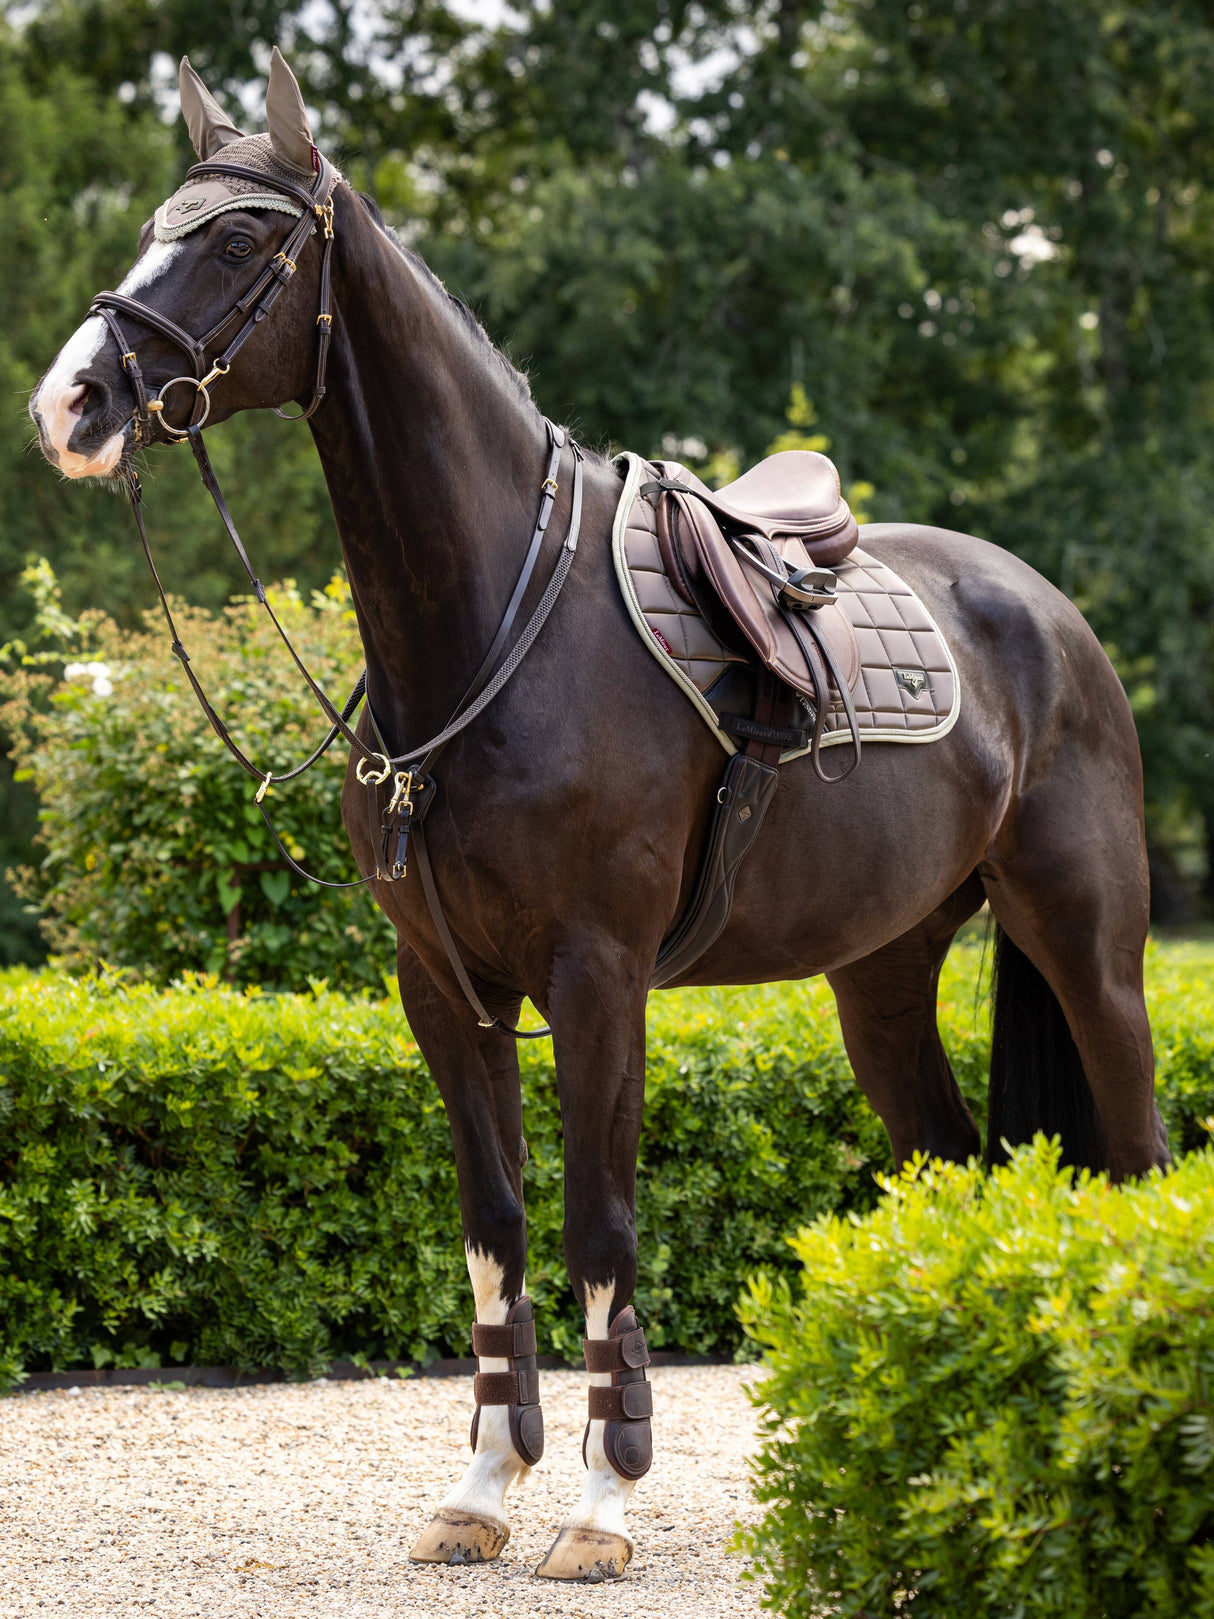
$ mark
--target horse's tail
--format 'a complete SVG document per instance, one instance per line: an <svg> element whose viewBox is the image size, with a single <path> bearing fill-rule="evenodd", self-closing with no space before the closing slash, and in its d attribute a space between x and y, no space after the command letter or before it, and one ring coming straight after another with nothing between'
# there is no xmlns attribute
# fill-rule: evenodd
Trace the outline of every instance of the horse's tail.
<svg viewBox="0 0 1214 1619"><path fill-rule="evenodd" d="M1004 1141L1014 1146L1031 1140L1036 1131L1060 1138L1063 1162L1076 1167L1102 1168L1106 1162L1099 1117L1072 1034L1053 990L1031 961L996 924L993 969L994 1006L988 1106L987 1162L992 1165L1008 1161Z"/></svg>

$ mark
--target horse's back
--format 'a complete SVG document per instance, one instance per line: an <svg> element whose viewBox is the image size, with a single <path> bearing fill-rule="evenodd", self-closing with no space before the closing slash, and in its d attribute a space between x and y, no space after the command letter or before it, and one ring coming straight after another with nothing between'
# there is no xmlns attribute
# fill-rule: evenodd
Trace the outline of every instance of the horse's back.
<svg viewBox="0 0 1214 1619"><path fill-rule="evenodd" d="M973 536L919 525L875 524L861 528L859 547L894 570L918 594L949 646L958 674L961 698L956 722L946 735L921 745L882 741L865 744L859 769L835 786L822 785L800 760L786 766L760 839L741 871L730 928L693 976L699 982L792 976L823 970L876 948L940 904L997 850L1032 795L1054 806L1038 827L1039 836L1052 837L1046 823L1072 812L1113 816L1129 838L1142 812L1136 737L1125 692L1095 636L1069 600L1020 558ZM790 880L788 850L816 851L808 883Z"/></svg>

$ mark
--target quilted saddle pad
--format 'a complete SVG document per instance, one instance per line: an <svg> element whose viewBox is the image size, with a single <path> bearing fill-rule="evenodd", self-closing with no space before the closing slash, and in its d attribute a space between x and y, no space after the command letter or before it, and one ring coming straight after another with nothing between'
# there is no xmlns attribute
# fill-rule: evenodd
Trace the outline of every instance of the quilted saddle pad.
<svg viewBox="0 0 1214 1619"><path fill-rule="evenodd" d="M953 727L960 711L961 693L958 671L940 630L915 592L888 566L858 548L836 567L839 605L856 635L860 673L852 697L862 742L927 743L941 738ZM738 684L754 666L748 655L720 639L700 613L681 596L666 574L658 544L655 507L638 493L640 483L656 476L655 469L630 451L618 459L625 476L613 530L613 555L623 598L645 645L691 701L728 755L737 751L737 744L718 724L720 713L737 709ZM827 711L822 747L850 741L841 703ZM782 763L802 756L808 749L786 751Z"/></svg>

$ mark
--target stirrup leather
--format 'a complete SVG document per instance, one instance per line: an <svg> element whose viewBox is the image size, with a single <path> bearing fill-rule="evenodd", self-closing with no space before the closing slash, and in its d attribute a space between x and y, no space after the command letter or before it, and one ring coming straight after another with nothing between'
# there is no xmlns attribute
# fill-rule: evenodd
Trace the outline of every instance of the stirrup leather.
<svg viewBox="0 0 1214 1619"><path fill-rule="evenodd" d="M509 1368L507 1372L476 1373L474 1380L475 1411L470 1432L470 1446L475 1453L481 1408L487 1405L507 1406L510 1437L517 1454L530 1466L540 1461L544 1451L544 1434L536 1356L537 1342L532 1305L529 1297L523 1296L510 1308L504 1325L472 1324L472 1348L477 1357L506 1358Z"/></svg>
<svg viewBox="0 0 1214 1619"><path fill-rule="evenodd" d="M641 1478L652 1465L652 1386L647 1381L645 1368L651 1363L644 1333L631 1305L619 1312L610 1328L608 1338L582 1340L588 1373L611 1373L611 1387L591 1386L588 1392L589 1419L583 1437L583 1462L591 1421L604 1420L604 1451L613 1470L627 1481Z"/></svg>

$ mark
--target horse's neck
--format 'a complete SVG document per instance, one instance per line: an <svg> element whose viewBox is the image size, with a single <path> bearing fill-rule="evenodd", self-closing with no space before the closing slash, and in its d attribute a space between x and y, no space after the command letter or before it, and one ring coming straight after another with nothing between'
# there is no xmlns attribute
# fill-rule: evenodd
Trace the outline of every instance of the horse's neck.
<svg viewBox="0 0 1214 1619"><path fill-rule="evenodd" d="M368 687L391 746L404 749L440 728L472 679L497 628L524 556L535 516L548 448L542 419L501 363L442 291L398 253L366 216L347 221L353 239L333 287L342 327L334 348L329 391L313 427L336 517L368 665Z"/></svg>

